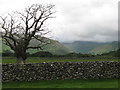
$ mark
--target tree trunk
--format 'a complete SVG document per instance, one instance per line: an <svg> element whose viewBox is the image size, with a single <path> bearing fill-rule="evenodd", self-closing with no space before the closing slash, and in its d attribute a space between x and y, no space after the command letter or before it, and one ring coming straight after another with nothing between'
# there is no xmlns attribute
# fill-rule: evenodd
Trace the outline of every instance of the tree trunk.
<svg viewBox="0 0 120 90"><path fill-rule="evenodd" d="M25 64L25 59L24 61L22 57L18 57L20 58L17 58L17 62L15 63L20 64Z"/></svg>

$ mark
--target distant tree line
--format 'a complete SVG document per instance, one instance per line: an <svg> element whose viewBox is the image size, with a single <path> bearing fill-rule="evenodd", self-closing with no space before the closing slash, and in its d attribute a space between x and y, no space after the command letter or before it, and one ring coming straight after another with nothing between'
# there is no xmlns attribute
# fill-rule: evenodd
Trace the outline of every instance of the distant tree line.
<svg viewBox="0 0 120 90"><path fill-rule="evenodd" d="M75 53L71 53L64 55L53 55L52 53L45 51L39 51L41 52L37 52L32 54L27 53L28 56L35 57L91 57L92 56L93 58L94 55L85 54ZM2 56L15 56L15 53L10 50L6 50L2 52Z"/></svg>
<svg viewBox="0 0 120 90"><path fill-rule="evenodd" d="M104 56L109 57L120 57L120 49L116 50L118 51L112 51L108 53L100 54L95 55L87 54L75 53L71 53L64 55L54 55L51 53L46 51L42 51L31 54L27 53L27 56L32 57L76 57L77 58L84 57L82 58L87 57L106 57ZM5 51L2 52L4 53L1 53L3 57L5 56L9 56L14 57L15 55L15 53L9 50L5 50Z"/></svg>
<svg viewBox="0 0 120 90"><path fill-rule="evenodd" d="M95 55L86 54L76 53L71 53L64 55L53 55L52 53L45 51L39 51L41 52L37 52L32 54L27 53L28 56L31 57L95 57ZM5 50L4 52L3 50L2 56L4 57L5 56L9 56L14 57L15 55L15 53L9 50Z"/></svg>

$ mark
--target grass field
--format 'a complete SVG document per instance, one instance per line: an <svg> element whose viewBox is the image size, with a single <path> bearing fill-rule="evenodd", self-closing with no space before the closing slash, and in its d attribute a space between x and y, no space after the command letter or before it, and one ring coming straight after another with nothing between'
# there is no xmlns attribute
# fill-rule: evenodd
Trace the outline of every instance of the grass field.
<svg viewBox="0 0 120 90"><path fill-rule="evenodd" d="M29 57L26 61L26 63L36 63L49 62L75 62L88 61L118 61L118 59L91 59L93 58L89 59L88 59L74 58L70 59L72 58L67 58L61 57L63 58L51 57L52 58L46 57ZM16 63L16 58L14 57L2 57L2 63Z"/></svg>
<svg viewBox="0 0 120 90"><path fill-rule="evenodd" d="M50 80L52 81L48 80L37 81L27 82L11 82L3 83L3 88L118 88L118 80L116 79L112 79L96 80L80 80L76 79L78 80Z"/></svg>

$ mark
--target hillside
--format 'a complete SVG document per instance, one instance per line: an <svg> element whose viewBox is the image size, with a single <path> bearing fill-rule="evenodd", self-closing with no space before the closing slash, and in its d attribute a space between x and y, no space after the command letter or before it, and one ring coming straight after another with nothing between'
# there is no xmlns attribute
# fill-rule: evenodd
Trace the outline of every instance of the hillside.
<svg viewBox="0 0 120 90"><path fill-rule="evenodd" d="M47 51L53 54L58 55L62 55L70 53L70 50L64 46L64 45L59 42L55 40L50 39L48 40L52 43L50 44L49 44L43 47L43 51ZM2 43L2 52L6 51L7 50L11 50L9 47ZM35 46L39 44L40 43L36 40L32 40L30 43L30 46L34 46L33 45ZM41 50L34 49L30 49L26 51L29 52L31 54L41 51Z"/></svg>
<svg viewBox="0 0 120 90"><path fill-rule="evenodd" d="M105 44L98 47L90 51L89 52L89 53L98 54L107 53L112 51L116 51L118 48L118 42L112 42L110 43L105 43Z"/></svg>
<svg viewBox="0 0 120 90"><path fill-rule="evenodd" d="M118 42L114 41L116 42L112 42L100 43L96 42L82 41L74 41L76 42L68 43L63 43L66 47L73 51L77 53L83 53L83 54L87 53L88 55L88 53L93 54L99 54L106 53L112 51L114 51L118 49Z"/></svg>
<svg viewBox="0 0 120 90"><path fill-rule="evenodd" d="M73 52L85 54L100 54L107 53L111 51L114 51L118 49L118 42L116 41L112 42L100 43L96 42L84 41L77 41L70 43L61 43L55 40L49 39L45 39L47 40L52 43L50 44L49 44L43 47L43 51L47 51L55 55L63 55ZM35 46L39 44L39 42L35 40L33 40L30 42L30 46ZM41 51L42 50L35 50L37 49L33 50L35 49L30 49L26 52L29 52L31 54ZM3 44L2 46L2 50L3 52L7 50L10 50L10 48Z"/></svg>

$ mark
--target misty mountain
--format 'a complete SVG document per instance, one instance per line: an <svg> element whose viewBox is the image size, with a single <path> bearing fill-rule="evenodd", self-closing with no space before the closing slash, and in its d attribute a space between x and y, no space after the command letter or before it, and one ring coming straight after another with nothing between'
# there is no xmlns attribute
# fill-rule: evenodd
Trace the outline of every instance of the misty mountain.
<svg viewBox="0 0 120 90"><path fill-rule="evenodd" d="M111 51L116 51L118 48L118 43L117 41L111 42L104 42L106 43L98 42L82 41L77 41L70 43L61 43L58 41L46 38L46 40L50 41L52 43L50 44L49 44L43 47L43 51L46 51L51 53L55 55L64 55L72 52L86 54L100 54L107 53ZM2 52L6 51L7 50L12 50L2 42ZM36 40L32 40L29 45L32 46L38 45L40 43ZM31 54L41 51L42 50L30 49L26 51L29 52Z"/></svg>
<svg viewBox="0 0 120 90"><path fill-rule="evenodd" d="M88 54L99 54L106 53L112 51L114 51L118 49L118 42L117 41L111 42L107 42L103 43L101 42L97 42L83 41L74 41L76 42L68 43L63 43L66 47L72 51L77 53Z"/></svg>

